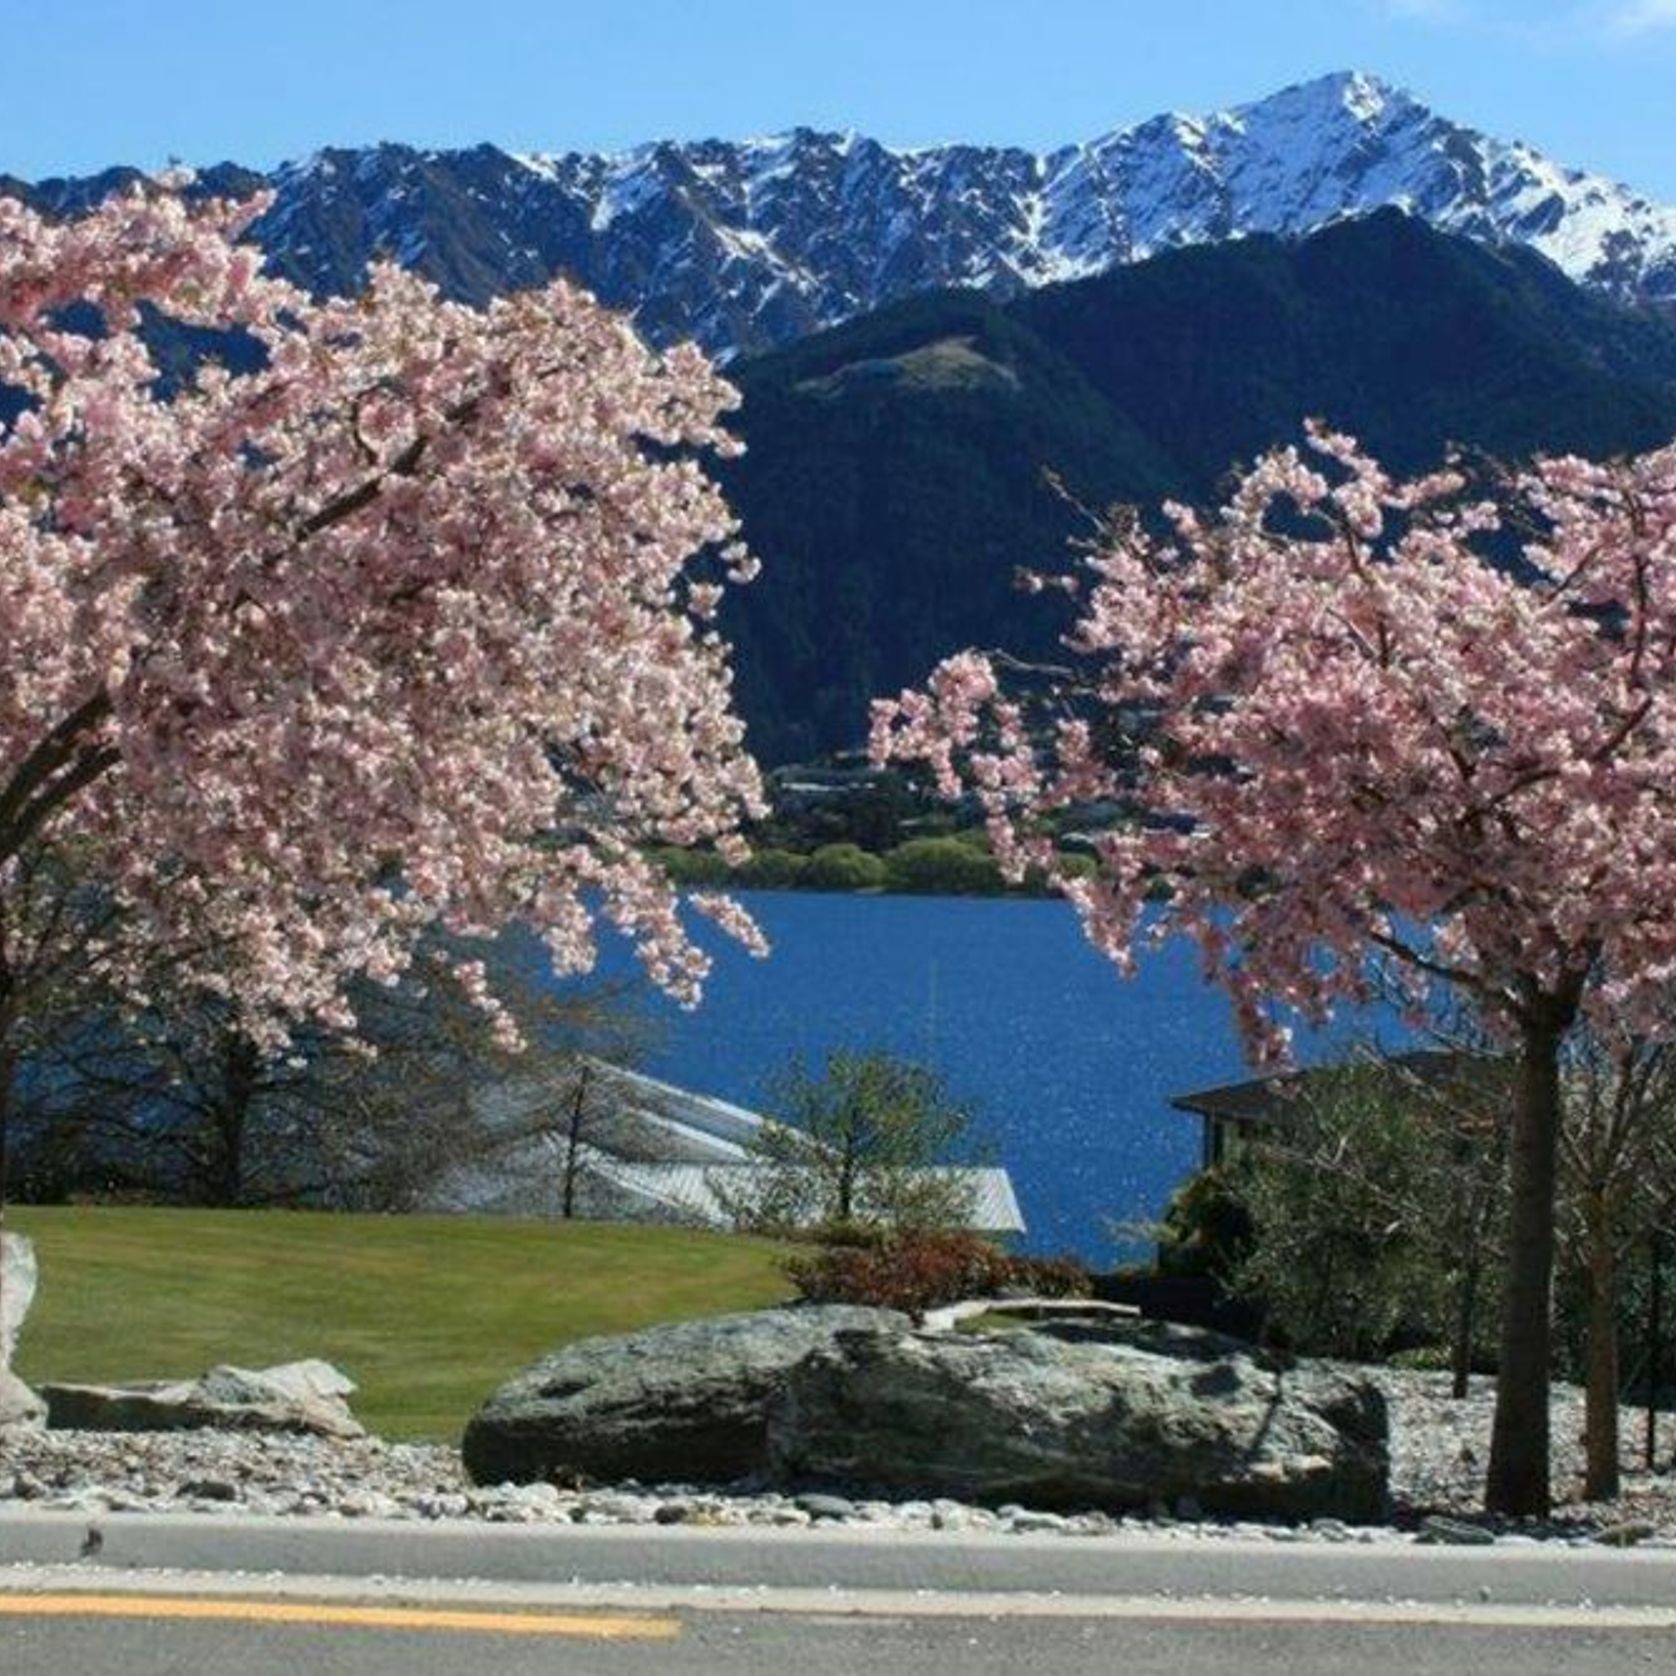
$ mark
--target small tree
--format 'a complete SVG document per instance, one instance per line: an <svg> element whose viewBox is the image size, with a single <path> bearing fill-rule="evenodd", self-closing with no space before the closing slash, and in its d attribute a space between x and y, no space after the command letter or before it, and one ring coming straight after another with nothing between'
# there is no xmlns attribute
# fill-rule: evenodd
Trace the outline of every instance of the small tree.
<svg viewBox="0 0 1676 1676"><path fill-rule="evenodd" d="M1671 1182L1676 1179L1676 1046L1639 1040L1612 1040L1595 1031L1583 1031L1569 1045L1565 1063L1566 1108L1560 1143L1561 1245L1568 1267L1582 1279L1587 1315L1585 1350L1585 1494L1591 1499L1610 1499L1618 1493L1620 1478L1619 1401L1620 1372L1619 1329L1622 1301L1621 1264L1632 1243L1648 1234L1667 1210Z"/></svg>
<svg viewBox="0 0 1676 1676"><path fill-rule="evenodd" d="M1302 1348L1333 1355L1375 1357L1406 1333L1450 1342L1455 1396L1465 1396L1486 1285L1504 1241L1507 1077L1495 1062L1463 1058L1459 1063L1366 1060L1308 1073L1265 1133L1250 1142L1230 1169L1252 1223L1250 1244L1233 1280L1237 1288L1262 1300L1271 1322Z"/></svg>
<svg viewBox="0 0 1676 1676"><path fill-rule="evenodd" d="M242 1031L236 1011L194 985L176 993L158 973L143 1011L121 991L88 987L75 1013L61 1013L24 1068L23 1082L51 1090L27 1115L37 1151L67 1153L83 1179L110 1178L166 1198L210 1205L312 1204L376 1210L406 1210L450 1167L487 1159L564 1125L561 1113L589 1052L631 1059L644 1037L644 1016L621 984L555 990L514 959L496 959L495 991L520 1032L517 1051L498 1039L481 1010L452 978L450 957L441 951L390 987L361 981L350 987L358 1025L352 1034L298 1023L283 1048L270 1048ZM525 1093L538 1084L546 1097L522 1099L516 1118L486 1111L485 1091L515 1082Z"/></svg>
<svg viewBox="0 0 1676 1676"><path fill-rule="evenodd" d="M771 1103L775 1114L752 1141L750 1166L740 1183L722 1190L723 1208L742 1226L765 1229L802 1226L871 1224L902 1229L933 1229L966 1226L973 1212L973 1188L947 1166L969 1135L971 1111L949 1095L935 1071L879 1052L859 1053L830 1053L819 1077L796 1062L778 1080Z"/></svg>
<svg viewBox="0 0 1676 1676"><path fill-rule="evenodd" d="M1056 874L1044 818L1070 803L1114 799L1133 817L1100 839L1096 877L1058 880L1096 943L1129 970L1137 942L1178 930L1198 941L1207 975L1227 986L1252 1051L1270 1060L1285 1053L1271 1005L1322 1018L1336 1001L1368 996L1370 956L1397 961L1418 1004L1435 984L1465 997L1511 1048L1518 1068L1499 1380L1485 1501L1497 1513L1544 1514L1550 1506L1549 1392L1561 1047L1582 1013L1651 1040L1669 1029L1662 1009L1676 938L1676 447L1608 466L1561 458L1477 485L1455 467L1415 482L1395 482L1352 439L1313 428L1310 460L1292 448L1266 455L1212 517L1171 505L1165 534L1132 515L1115 516L1093 556L1070 668L1039 675L1035 694L1003 693L993 659L966 653L875 715L878 758L929 762L949 795L972 789L985 804L997 854L1015 877L1033 862Z"/></svg>

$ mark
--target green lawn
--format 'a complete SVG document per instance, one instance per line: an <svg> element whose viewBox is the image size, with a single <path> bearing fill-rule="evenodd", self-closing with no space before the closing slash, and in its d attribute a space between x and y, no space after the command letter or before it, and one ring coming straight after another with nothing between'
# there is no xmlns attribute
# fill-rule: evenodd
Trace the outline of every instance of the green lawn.
<svg viewBox="0 0 1676 1676"><path fill-rule="evenodd" d="M645 1226L535 1222L483 1217L364 1216L310 1213L24 1206L7 1210L8 1224L35 1240L40 1262L40 1287L17 1350L17 1371L28 1381L192 1376L221 1361L254 1367L314 1355L335 1363L360 1384L353 1405L370 1430L390 1438L457 1439L470 1413L495 1386L545 1351L576 1337L769 1304L790 1295L778 1265L783 1249L765 1240Z"/></svg>

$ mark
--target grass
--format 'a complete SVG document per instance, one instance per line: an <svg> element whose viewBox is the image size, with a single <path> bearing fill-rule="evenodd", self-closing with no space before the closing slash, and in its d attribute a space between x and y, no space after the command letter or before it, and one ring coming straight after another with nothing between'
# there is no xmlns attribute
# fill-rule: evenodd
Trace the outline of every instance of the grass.
<svg viewBox="0 0 1676 1676"><path fill-rule="evenodd" d="M457 1439L469 1415L496 1386L548 1350L579 1337L770 1304L790 1295L778 1265L784 1249L767 1240L648 1226L539 1222L483 1217L388 1217L322 1213L115 1208L14 1207L7 1223L35 1240L40 1266L40 1288L17 1349L17 1371L29 1382L195 1376L220 1361L255 1367L315 1355L338 1365L361 1386L352 1405L369 1430L392 1439Z"/></svg>
<svg viewBox="0 0 1676 1676"><path fill-rule="evenodd" d="M1017 1314L995 1311L964 1317L955 1322L955 1332L984 1335L1004 1331L1015 1331L1030 1325Z"/></svg>

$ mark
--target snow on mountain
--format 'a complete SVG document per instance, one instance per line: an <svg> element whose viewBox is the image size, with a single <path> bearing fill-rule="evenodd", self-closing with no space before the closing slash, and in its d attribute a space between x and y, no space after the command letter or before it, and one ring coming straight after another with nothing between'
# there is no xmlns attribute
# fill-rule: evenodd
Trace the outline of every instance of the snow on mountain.
<svg viewBox="0 0 1676 1676"><path fill-rule="evenodd" d="M1406 92L1365 74L1340 72L1207 117L1168 114L1050 154L963 144L897 151L863 136L806 130L738 142L654 142L619 155L510 155L491 146L441 153L388 145L357 151L324 151L274 172L277 200L257 231L280 269L322 290L353 287L372 252L388 252L428 273L449 291L476 300L565 271L636 318L657 342L690 335L723 355L769 347L930 286L975 286L1004 297L1041 284L1098 273L1172 247L1268 232L1298 235L1340 218L1395 204L1447 231L1531 245L1572 277L1629 296L1676 302L1676 209L1654 205L1608 179L1561 167L1523 143L1500 141L1445 119ZM46 182L32 190L47 202L85 202L89 182Z"/></svg>

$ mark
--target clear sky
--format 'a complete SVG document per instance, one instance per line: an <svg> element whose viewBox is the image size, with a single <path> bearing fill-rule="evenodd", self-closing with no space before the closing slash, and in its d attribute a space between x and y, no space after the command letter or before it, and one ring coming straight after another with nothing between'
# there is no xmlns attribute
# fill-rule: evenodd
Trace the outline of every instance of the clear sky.
<svg viewBox="0 0 1676 1676"><path fill-rule="evenodd" d="M1165 109L1210 110L1331 69L1362 68L1407 86L1449 116L1629 182L1653 198L1676 202L1676 0L629 0L0 0L0 170L29 179L127 162L148 166L236 159L262 168L326 145L395 140L442 148L488 140L511 150L617 149L654 137L744 136L800 125L859 129L894 145L958 138L1045 147L1102 133Z"/></svg>

